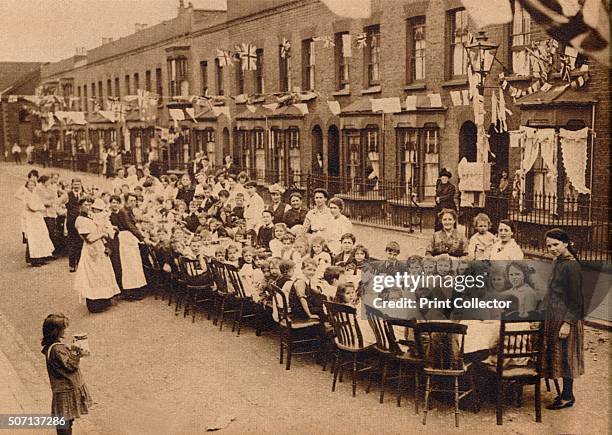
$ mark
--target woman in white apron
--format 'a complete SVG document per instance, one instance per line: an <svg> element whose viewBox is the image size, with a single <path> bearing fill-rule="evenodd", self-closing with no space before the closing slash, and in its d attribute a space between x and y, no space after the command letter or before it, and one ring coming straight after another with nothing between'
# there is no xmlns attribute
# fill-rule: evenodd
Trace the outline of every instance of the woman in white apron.
<svg viewBox="0 0 612 435"><path fill-rule="evenodd" d="M136 205L136 195L131 193L127 195L124 207L118 212L117 221L119 231L119 250L122 275L122 285L124 297L128 300L137 300L143 298L141 290L147 285L143 268L142 259L140 252L139 244L144 238L136 226L136 220L132 210Z"/></svg>
<svg viewBox="0 0 612 435"><path fill-rule="evenodd" d="M26 241L26 258L29 258L32 266L37 267L45 264L45 260L51 257L54 249L53 243L51 241L47 227L44 220L44 214L46 209L42 201L38 195L34 193L36 182L32 180L27 180L26 185L27 191L25 191L23 197L25 206L23 224L23 230Z"/></svg>
<svg viewBox="0 0 612 435"><path fill-rule="evenodd" d="M111 262L106 250L105 241L109 239L111 235L109 230L99 225L88 215L91 207L91 213L99 213L105 208L102 199L97 199L92 206L90 198L85 198L80 201L81 213L74 223L78 233L84 241L75 278L75 288L79 293L80 302L85 299L87 307L90 312L101 312L111 307L111 298L120 293L115 278Z"/></svg>

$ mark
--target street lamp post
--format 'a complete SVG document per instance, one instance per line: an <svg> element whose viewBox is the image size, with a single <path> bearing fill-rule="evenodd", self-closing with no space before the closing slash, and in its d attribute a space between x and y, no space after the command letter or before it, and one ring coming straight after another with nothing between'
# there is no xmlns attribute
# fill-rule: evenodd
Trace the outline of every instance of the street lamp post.
<svg viewBox="0 0 612 435"><path fill-rule="evenodd" d="M473 42L465 45L465 48L468 52L468 56L472 70L476 74L478 74L479 78L478 90L480 95L484 96L485 82L486 76L490 73L495 57L499 45L489 41L485 31L479 31Z"/></svg>

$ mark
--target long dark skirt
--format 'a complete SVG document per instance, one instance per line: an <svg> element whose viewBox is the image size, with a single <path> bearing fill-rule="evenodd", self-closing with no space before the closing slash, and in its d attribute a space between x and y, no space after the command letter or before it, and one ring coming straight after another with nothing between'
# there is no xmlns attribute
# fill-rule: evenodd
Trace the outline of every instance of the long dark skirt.
<svg viewBox="0 0 612 435"><path fill-rule="evenodd" d="M92 313L99 313L104 311L111 307L111 299L90 299L86 298L86 303L88 310Z"/></svg>

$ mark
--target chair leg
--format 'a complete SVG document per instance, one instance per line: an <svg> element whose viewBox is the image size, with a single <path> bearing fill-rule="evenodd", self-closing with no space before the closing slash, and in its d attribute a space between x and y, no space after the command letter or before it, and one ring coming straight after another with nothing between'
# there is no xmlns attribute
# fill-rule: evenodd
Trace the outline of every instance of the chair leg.
<svg viewBox="0 0 612 435"><path fill-rule="evenodd" d="M352 394L354 398L356 395L356 389L357 383L356 385L357 367L357 353L353 354L352 369Z"/></svg>
<svg viewBox="0 0 612 435"><path fill-rule="evenodd" d="M385 384L386 378L386 374L388 362L385 358L385 360L383 366L382 374L381 387L381 391L379 401L382 404L384 400Z"/></svg>
<svg viewBox="0 0 612 435"><path fill-rule="evenodd" d="M503 394L504 396L503 387L503 382L500 378L497 382L497 386L496 409L496 417L497 425L502 425L503 423L503 416L502 412L503 412L502 408L503 404Z"/></svg>
<svg viewBox="0 0 612 435"><path fill-rule="evenodd" d="M427 415L429 407L429 397L431 385L430 386L431 380L431 376L429 375L425 375L426 379L425 391L424 410L423 425L426 425Z"/></svg>
<svg viewBox="0 0 612 435"><path fill-rule="evenodd" d="M459 428L459 379L458 377L454 377L454 403L455 411L454 409L455 417L455 426Z"/></svg>
<svg viewBox="0 0 612 435"><path fill-rule="evenodd" d="M283 358L284 350L283 345L284 347L283 338L283 330L284 329L280 328L279 333L279 347L280 351L279 364L283 364Z"/></svg>
<svg viewBox="0 0 612 435"><path fill-rule="evenodd" d="M240 310L238 315L237 330L237 336L239 336L241 331L241 325L244 309L244 301L241 301Z"/></svg>
<svg viewBox="0 0 612 435"><path fill-rule="evenodd" d="M419 414L420 391L420 377L419 373L418 368L415 368L415 379L414 377L415 383L415 414Z"/></svg>
<svg viewBox="0 0 612 435"><path fill-rule="evenodd" d="M335 358L335 363L332 369L333 375L332 388L332 392L335 392L335 389L337 381L340 368L341 361L340 360L340 352L339 349L336 353Z"/></svg>
<svg viewBox="0 0 612 435"><path fill-rule="evenodd" d="M550 392L551 390L550 383L548 378L545 379L545 384L547 392Z"/></svg>
<svg viewBox="0 0 612 435"><path fill-rule="evenodd" d="M542 420L541 409L541 381L539 378L536 382L535 387L535 404L536 422L541 422Z"/></svg>
<svg viewBox="0 0 612 435"><path fill-rule="evenodd" d="M557 394L557 396L559 396L561 395L561 391L558 380L556 379L553 380Z"/></svg>
<svg viewBox="0 0 612 435"><path fill-rule="evenodd" d="M473 371L470 371L469 377L471 390L472 390L471 394L473 402L474 402L474 408L475 412L480 412L480 398L478 394L476 389L476 385Z"/></svg>
<svg viewBox="0 0 612 435"><path fill-rule="evenodd" d="M290 370L290 369L292 354L293 349L292 348L292 342L291 331L289 328L287 331L287 355L286 366L286 370Z"/></svg>
<svg viewBox="0 0 612 435"><path fill-rule="evenodd" d="M219 324L219 329L221 332L223 325L224 321L224 317L225 309L224 311L225 305L225 298L223 298L221 302L219 313L220 317Z"/></svg>
<svg viewBox="0 0 612 435"><path fill-rule="evenodd" d="M397 387L398 391L397 400L397 407L401 407L402 390L403 384L402 380L403 370L403 365L400 361L398 371L398 380Z"/></svg>
<svg viewBox="0 0 612 435"><path fill-rule="evenodd" d="M374 375L374 371L373 366L371 369L370 367L368 378L368 384L366 389L366 393L367 395L370 391L371 387L372 379ZM379 360L377 364L378 366L380 365L380 361Z"/></svg>

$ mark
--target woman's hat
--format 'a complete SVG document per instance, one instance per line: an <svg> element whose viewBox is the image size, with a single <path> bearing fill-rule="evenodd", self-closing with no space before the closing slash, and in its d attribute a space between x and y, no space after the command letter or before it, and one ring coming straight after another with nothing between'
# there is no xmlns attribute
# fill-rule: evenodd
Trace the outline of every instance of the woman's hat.
<svg viewBox="0 0 612 435"><path fill-rule="evenodd" d="M281 196L284 192L284 189L278 184L274 184L269 186L269 191L272 195L274 193L281 194Z"/></svg>
<svg viewBox="0 0 612 435"><path fill-rule="evenodd" d="M92 210L93 209L101 210L102 211L106 209L106 205L102 199L99 198L95 199L95 200L91 206Z"/></svg>
<svg viewBox="0 0 612 435"><path fill-rule="evenodd" d="M452 176L451 172L449 171L445 168L444 168L440 171L439 176L440 177L441 177L445 176L451 178Z"/></svg>

